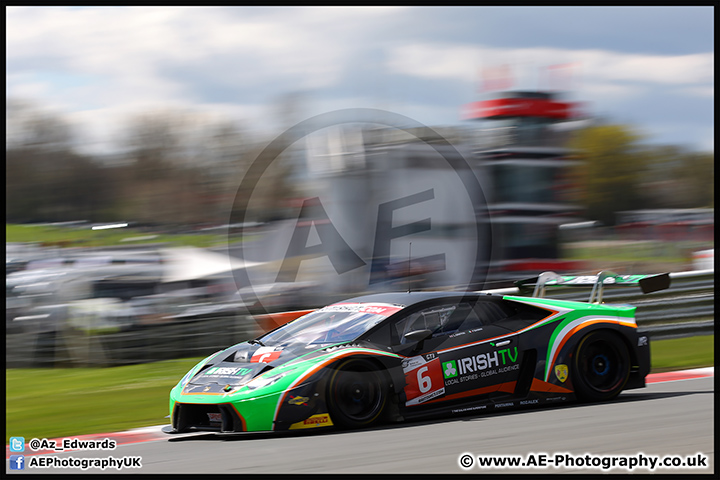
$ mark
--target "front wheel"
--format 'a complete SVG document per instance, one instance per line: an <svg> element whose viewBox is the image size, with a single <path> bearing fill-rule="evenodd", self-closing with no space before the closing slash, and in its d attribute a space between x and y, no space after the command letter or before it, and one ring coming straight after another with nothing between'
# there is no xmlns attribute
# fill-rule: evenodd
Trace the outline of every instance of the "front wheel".
<svg viewBox="0 0 720 480"><path fill-rule="evenodd" d="M341 426L351 428L367 427L378 421L381 417L387 402L388 386L382 371L374 364L368 360L352 359L343 362L333 371L328 382L327 395L329 412L333 422Z"/></svg>
<svg viewBox="0 0 720 480"><path fill-rule="evenodd" d="M574 387L579 398L583 400L596 401L608 400L617 396L625 386L628 380L630 372L630 359L627 347L617 335L606 331L596 331L590 333L583 338L578 345L575 356L573 374Z"/></svg>

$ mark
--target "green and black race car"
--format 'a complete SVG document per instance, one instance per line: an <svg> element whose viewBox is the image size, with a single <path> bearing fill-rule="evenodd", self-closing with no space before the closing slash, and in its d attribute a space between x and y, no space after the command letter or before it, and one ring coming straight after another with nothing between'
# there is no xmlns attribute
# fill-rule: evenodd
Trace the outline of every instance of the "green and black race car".
<svg viewBox="0 0 720 480"><path fill-rule="evenodd" d="M649 337L638 333L634 306L602 304L603 286L637 284L645 293L669 287L669 276L621 276L606 272L590 277L562 277L548 272L536 278L533 297L500 295L480 292L424 292L375 294L354 298L307 313L263 335L215 353L197 364L171 391L169 404L172 422L168 432L203 430L227 433L290 430L331 426L366 427L381 421L396 421L430 416L489 412L506 408L580 400L599 401L612 399L625 389L644 387L650 364ZM594 285L589 303L541 298L547 285L587 285L588 280Z"/></svg>

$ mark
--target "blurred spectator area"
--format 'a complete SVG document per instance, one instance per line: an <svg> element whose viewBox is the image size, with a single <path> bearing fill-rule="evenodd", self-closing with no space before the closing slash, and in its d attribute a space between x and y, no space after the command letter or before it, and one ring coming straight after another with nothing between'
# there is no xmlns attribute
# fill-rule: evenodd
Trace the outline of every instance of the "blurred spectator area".
<svg viewBox="0 0 720 480"><path fill-rule="evenodd" d="M700 242L714 242L714 208L697 208L695 209L653 209L618 212L617 216L618 220L615 230L619 238L631 240L695 241Z"/></svg>
<svg viewBox="0 0 720 480"><path fill-rule="evenodd" d="M6 364L13 367L52 366L100 366L207 355L233 342L248 339L257 333L256 326L237 296L233 271L251 265L217 252L190 247L146 249L61 249L33 246L9 245L7 249L6 282Z"/></svg>

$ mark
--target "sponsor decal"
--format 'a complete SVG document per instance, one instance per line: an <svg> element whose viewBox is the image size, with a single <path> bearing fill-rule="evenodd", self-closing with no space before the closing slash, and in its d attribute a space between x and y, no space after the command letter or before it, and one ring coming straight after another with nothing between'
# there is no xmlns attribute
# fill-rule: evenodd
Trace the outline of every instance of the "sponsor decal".
<svg viewBox="0 0 720 480"><path fill-rule="evenodd" d="M281 350L277 350L273 347L260 347L252 356L250 360L251 363L258 363L262 362L265 363L269 363L275 360L279 357L282 352Z"/></svg>
<svg viewBox="0 0 720 480"><path fill-rule="evenodd" d="M443 362L442 365L443 371L443 375L445 379L453 378L458 376L458 373L456 361L452 360L453 361Z"/></svg>
<svg viewBox="0 0 720 480"><path fill-rule="evenodd" d="M648 337L646 336L642 336L638 337L638 347L648 346Z"/></svg>
<svg viewBox="0 0 720 480"><path fill-rule="evenodd" d="M207 413L209 421L214 423L217 422L221 422L222 420L222 414L220 413Z"/></svg>
<svg viewBox="0 0 720 480"><path fill-rule="evenodd" d="M523 400L518 403L521 405L539 404L539 399L534 399L530 400Z"/></svg>
<svg viewBox="0 0 720 480"><path fill-rule="evenodd" d="M501 373L510 372L508 371L518 370L520 365L518 364L512 364L514 365L509 365L498 369L497 372Z"/></svg>
<svg viewBox="0 0 720 480"><path fill-rule="evenodd" d="M409 358L403 362L403 370L405 375L406 383L404 390L406 397L406 406L417 405L441 396L445 394L445 389L443 367L439 359L433 353L432 355L420 356Z"/></svg>
<svg viewBox="0 0 720 480"><path fill-rule="evenodd" d="M457 384L482 378L519 369L518 356L518 352L517 347L509 348L462 358L457 360L447 361L442 363L442 371L446 386Z"/></svg>
<svg viewBox="0 0 720 480"><path fill-rule="evenodd" d="M605 285L624 284L636 284L648 275L638 275L619 275L616 277L608 277L604 278L602 283ZM563 276L560 285L595 285L598 280L598 275L592 275L590 276ZM548 281L545 285L557 285L558 281L554 279Z"/></svg>
<svg viewBox="0 0 720 480"><path fill-rule="evenodd" d="M250 372L251 370L247 368L237 367L213 367L204 372L204 375L215 376L242 376Z"/></svg>
<svg viewBox="0 0 720 480"><path fill-rule="evenodd" d="M458 409L454 409L450 411L453 413L463 413L471 411L482 410L487 408L487 405L479 405L477 406L467 407Z"/></svg>
<svg viewBox="0 0 720 480"><path fill-rule="evenodd" d="M518 358L518 351L516 346L511 349L509 348L462 358L457 361L458 373L462 375L469 373L479 373L483 371L494 367L496 368L507 365L508 363L515 364ZM507 371L515 368L505 368L501 371Z"/></svg>
<svg viewBox="0 0 720 480"><path fill-rule="evenodd" d="M303 421L292 424L289 428L290 430L311 428L328 426L332 426L333 424L328 413L324 414L319 414L313 415Z"/></svg>
<svg viewBox="0 0 720 480"><path fill-rule="evenodd" d="M514 402L508 402L504 403L499 403L494 405L495 408L500 408L513 406L514 404Z"/></svg>
<svg viewBox="0 0 720 480"><path fill-rule="evenodd" d="M563 383L565 382L568 376L568 366L564 364L560 364L555 366L555 374L559 381Z"/></svg>
<svg viewBox="0 0 720 480"><path fill-rule="evenodd" d="M362 313L367 313L388 316L398 312L402 308L395 305L385 304L360 304L342 303L340 304L334 304L320 309L321 312L339 312Z"/></svg>
<svg viewBox="0 0 720 480"><path fill-rule="evenodd" d="M567 397L563 396L559 396L557 397L548 397L544 399L544 400L548 402L557 401L565 401Z"/></svg>
<svg viewBox="0 0 720 480"><path fill-rule="evenodd" d="M298 405L307 406L307 402L309 401L309 397L297 396L290 396L290 399L288 400L288 404L294 405Z"/></svg>

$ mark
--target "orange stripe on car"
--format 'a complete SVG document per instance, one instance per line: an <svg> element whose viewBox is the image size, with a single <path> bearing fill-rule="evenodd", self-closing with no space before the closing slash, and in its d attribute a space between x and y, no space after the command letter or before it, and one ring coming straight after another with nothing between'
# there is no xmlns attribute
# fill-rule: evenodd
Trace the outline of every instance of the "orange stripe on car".
<svg viewBox="0 0 720 480"><path fill-rule="evenodd" d="M532 382L530 390L532 391L543 392L572 393L572 390L562 387L534 378Z"/></svg>

